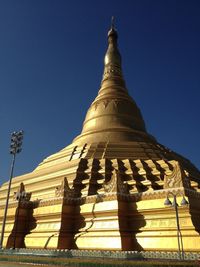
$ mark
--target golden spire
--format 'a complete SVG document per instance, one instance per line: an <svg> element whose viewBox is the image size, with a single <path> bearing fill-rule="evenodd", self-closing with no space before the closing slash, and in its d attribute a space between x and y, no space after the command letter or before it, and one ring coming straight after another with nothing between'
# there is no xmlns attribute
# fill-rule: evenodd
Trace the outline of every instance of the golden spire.
<svg viewBox="0 0 200 267"><path fill-rule="evenodd" d="M108 33L108 47L107 51L105 55L104 62L105 67L104 69L103 80L104 80L114 75L122 75L121 68L121 56L118 50L117 39L118 39L118 35L114 25L114 17L112 17L111 24L111 28Z"/></svg>
<svg viewBox="0 0 200 267"><path fill-rule="evenodd" d="M110 30L108 32L108 48L105 55L104 62L104 71L100 89L97 96L88 110L83 126L82 133L74 139L74 142L82 143L105 142L132 141L141 137L142 136L150 137L146 132L145 125L141 113L134 100L129 95L122 75L121 64L121 57L119 52L117 43L118 35L114 25L114 18L112 18Z"/></svg>

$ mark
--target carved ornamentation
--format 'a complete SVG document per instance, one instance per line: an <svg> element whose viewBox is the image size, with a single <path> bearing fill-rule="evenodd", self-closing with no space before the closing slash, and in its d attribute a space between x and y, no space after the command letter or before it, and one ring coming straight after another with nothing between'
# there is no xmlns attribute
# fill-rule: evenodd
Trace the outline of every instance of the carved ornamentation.
<svg viewBox="0 0 200 267"><path fill-rule="evenodd" d="M106 193L98 195L94 195L85 197L73 198L64 198L64 203L66 204L81 205L88 203L93 203L100 199L100 201L109 201L119 199L130 202L135 202L143 200L159 199L163 198L164 200L166 197L167 192L169 191L175 194L179 193L188 196L192 197L196 199L200 199L200 193L190 189L186 189L182 187L179 187L181 188L158 190L159 191L151 191L139 193L129 194L125 194L114 192ZM36 207L41 207L54 205L62 203L63 199L62 197L56 198L57 197L49 199L48 199L40 201L36 203ZM13 205L10 206L13 207Z"/></svg>
<svg viewBox="0 0 200 267"><path fill-rule="evenodd" d="M104 182L103 185L104 191L107 193L113 192L115 191L116 192L117 177L116 172L111 176L111 178L108 182Z"/></svg>
<svg viewBox="0 0 200 267"><path fill-rule="evenodd" d="M103 103L104 108L106 109L109 103L109 102L108 98L107 100L104 100Z"/></svg>
<svg viewBox="0 0 200 267"><path fill-rule="evenodd" d="M113 99L112 102L115 108L118 108L120 101L116 99Z"/></svg>
<svg viewBox="0 0 200 267"><path fill-rule="evenodd" d="M68 177L64 177L64 178L60 186L57 186L55 190L55 196L59 198L59 197L70 198L74 198L76 197L76 193L75 190L70 188L69 185L67 178Z"/></svg>
<svg viewBox="0 0 200 267"><path fill-rule="evenodd" d="M13 199L15 201L21 201L19 202L24 201L30 201L31 195L31 193L30 192L26 192L25 189L25 187L23 183L20 183L20 184L19 188L17 192L14 192Z"/></svg>
<svg viewBox="0 0 200 267"><path fill-rule="evenodd" d="M174 161L170 161L170 164L172 164L173 169L171 173L169 174L165 174L164 179L164 187L165 189L170 188L175 188L185 186L185 187L189 187L189 185L186 179L185 180L184 170L183 170L178 162L173 160Z"/></svg>
<svg viewBox="0 0 200 267"><path fill-rule="evenodd" d="M106 65L103 76L103 80L106 79L111 76L115 76L115 75L123 77L122 76L122 72L120 67L115 65L111 65L111 64L107 66Z"/></svg>
<svg viewBox="0 0 200 267"><path fill-rule="evenodd" d="M118 170L114 170L114 173L111 178L110 181L107 182L103 184L103 187L106 193L117 192L121 193L122 194L128 194L128 184L123 181L121 177L121 175Z"/></svg>
<svg viewBox="0 0 200 267"><path fill-rule="evenodd" d="M102 105L103 105L104 109L105 109L112 103L115 108L117 108L119 105L121 101L119 100L121 99L113 98L115 99L111 98L110 99L106 99L95 102L94 107L95 112L99 106Z"/></svg>

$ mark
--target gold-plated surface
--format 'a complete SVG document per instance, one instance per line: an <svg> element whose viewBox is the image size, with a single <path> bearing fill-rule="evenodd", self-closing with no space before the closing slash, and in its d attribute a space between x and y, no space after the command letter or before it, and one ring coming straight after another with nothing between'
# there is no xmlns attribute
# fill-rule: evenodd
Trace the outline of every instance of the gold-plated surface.
<svg viewBox="0 0 200 267"><path fill-rule="evenodd" d="M105 56L103 77L100 89L97 96L88 110L81 134L75 138L72 144L45 159L33 172L14 178L11 191L4 241L4 247L13 247L14 242L16 247L41 248L47 248L130 250L177 250L177 234L175 210L171 207L164 207L164 201L169 191L178 194L177 200L180 205L182 195L186 196L189 205L185 207L179 207L179 216L184 248L187 251L200 251L200 209L198 204L200 197L200 174L196 167L186 159L158 143L154 137L147 133L141 113L133 99L129 96L122 73L121 58L117 45L117 33L113 25L108 34L108 49ZM7 190L7 182L0 187L0 218L3 218L3 212ZM22 186L28 198L18 201L15 196Z"/></svg>
<svg viewBox="0 0 200 267"><path fill-rule="evenodd" d="M146 134L144 121L139 109L133 99L130 97L126 88L122 73L121 64L121 57L117 45L117 31L112 27L108 34L108 47L104 61L105 64L103 77L100 89L98 95L91 105L88 111L83 125L83 129L81 135L75 138L74 143L82 144L96 142L97 140L102 142L131 141L139 140L140 135L150 139L153 138Z"/></svg>

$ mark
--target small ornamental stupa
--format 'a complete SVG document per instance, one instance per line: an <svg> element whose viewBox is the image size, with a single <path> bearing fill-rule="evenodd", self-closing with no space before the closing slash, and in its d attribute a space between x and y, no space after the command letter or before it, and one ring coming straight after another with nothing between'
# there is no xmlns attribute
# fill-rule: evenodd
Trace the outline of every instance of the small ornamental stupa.
<svg viewBox="0 0 200 267"><path fill-rule="evenodd" d="M160 144L146 130L145 124L138 106L128 93L122 73L121 58L117 44L118 34L113 25L108 33L108 47L105 57L103 79L97 96L89 108L84 122L81 134L75 138L71 144L55 154L48 157L32 172L13 179L3 246L9 248L14 246L18 248L98 249L103 250L160 250L177 251L177 226L176 213L173 206L164 206L171 199L177 200L179 229L181 233L181 241L185 251L200 251L200 173L194 165L188 160ZM2 222L8 183L4 183L0 189L0 217ZM19 200L15 197L18 191L25 192L26 197ZM181 206L181 202L189 204Z"/></svg>

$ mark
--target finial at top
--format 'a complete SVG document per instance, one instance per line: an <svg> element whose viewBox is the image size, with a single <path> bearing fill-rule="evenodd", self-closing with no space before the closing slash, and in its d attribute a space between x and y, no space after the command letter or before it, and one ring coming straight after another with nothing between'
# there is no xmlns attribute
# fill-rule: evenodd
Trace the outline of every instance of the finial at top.
<svg viewBox="0 0 200 267"><path fill-rule="evenodd" d="M113 36L114 34L117 38L117 31L116 31L114 22L115 18L113 15L111 18L111 27L108 33L108 37L112 35Z"/></svg>
<svg viewBox="0 0 200 267"><path fill-rule="evenodd" d="M118 36L117 32L115 28L114 21L114 16L112 16L111 21L111 27L109 31L108 32L108 47L107 51L105 55L104 62L105 66L103 79L105 79L106 76L107 78L109 73L109 75L111 74L110 67L112 64L112 74L116 72L115 71L113 68L114 65L116 69L117 67L117 73L121 75L121 58L120 54L118 50L117 42Z"/></svg>
<svg viewBox="0 0 200 267"><path fill-rule="evenodd" d="M114 26L114 19L115 19L113 15L111 18L111 29L112 29L116 28Z"/></svg>

